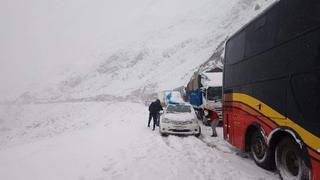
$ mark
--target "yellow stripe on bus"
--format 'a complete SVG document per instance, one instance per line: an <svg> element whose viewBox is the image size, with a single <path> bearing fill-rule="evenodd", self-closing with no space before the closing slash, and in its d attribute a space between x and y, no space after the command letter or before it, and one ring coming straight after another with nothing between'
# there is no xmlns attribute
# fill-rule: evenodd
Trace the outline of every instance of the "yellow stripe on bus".
<svg viewBox="0 0 320 180"><path fill-rule="evenodd" d="M232 93L232 98L231 96L232 101L236 101L241 102L248 105L265 116L269 118L274 121L277 125L289 127L293 129L297 132L304 142L306 144L317 152L319 153L320 147L320 138L316 136L302 127L295 123L291 120L281 114L269 106L267 105L255 98L241 93Z"/></svg>

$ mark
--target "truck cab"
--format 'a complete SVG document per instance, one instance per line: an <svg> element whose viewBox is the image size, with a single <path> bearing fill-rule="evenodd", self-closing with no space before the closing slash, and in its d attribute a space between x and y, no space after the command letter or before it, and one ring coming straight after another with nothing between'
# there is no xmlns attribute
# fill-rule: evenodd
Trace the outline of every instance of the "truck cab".
<svg viewBox="0 0 320 180"><path fill-rule="evenodd" d="M188 83L186 87L186 92L188 99L192 105L196 112L198 119L202 120L204 124L208 124L208 119L205 115L204 111L215 111L219 114L219 119L222 120L222 100L221 102L222 96L222 69L216 68L210 71L200 73L198 72L194 73L194 74Z"/></svg>
<svg viewBox="0 0 320 180"><path fill-rule="evenodd" d="M219 114L219 119L222 120L222 72L207 72L201 74L201 83L203 87L201 88L203 93L202 98L202 108L205 112L205 110L210 111L215 111ZM202 118L205 124L206 124L207 119L208 118L204 117Z"/></svg>

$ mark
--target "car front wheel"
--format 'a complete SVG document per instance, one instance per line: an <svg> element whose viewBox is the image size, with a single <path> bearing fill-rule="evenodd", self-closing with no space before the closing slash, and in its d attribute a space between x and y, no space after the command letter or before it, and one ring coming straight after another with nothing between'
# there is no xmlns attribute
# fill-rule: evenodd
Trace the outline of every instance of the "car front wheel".
<svg viewBox="0 0 320 180"><path fill-rule="evenodd" d="M199 126L199 132L196 134L195 135L196 137L200 137L201 133L201 128Z"/></svg>

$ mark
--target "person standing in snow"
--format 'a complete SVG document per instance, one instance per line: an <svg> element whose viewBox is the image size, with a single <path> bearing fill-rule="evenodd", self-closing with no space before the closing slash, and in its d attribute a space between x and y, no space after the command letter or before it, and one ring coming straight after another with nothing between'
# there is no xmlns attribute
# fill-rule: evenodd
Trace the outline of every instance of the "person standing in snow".
<svg viewBox="0 0 320 180"><path fill-rule="evenodd" d="M148 127L150 127L151 117L153 120L153 130L155 130L155 127L157 123L159 114L160 114L160 111L164 109L162 107L159 99L157 99L157 100L151 103L149 107L149 114Z"/></svg>
<svg viewBox="0 0 320 180"><path fill-rule="evenodd" d="M218 112L212 111L208 112L210 113L209 115L210 123L212 130L212 136L210 137L217 137L217 135L216 128L219 122L219 117L217 113Z"/></svg>

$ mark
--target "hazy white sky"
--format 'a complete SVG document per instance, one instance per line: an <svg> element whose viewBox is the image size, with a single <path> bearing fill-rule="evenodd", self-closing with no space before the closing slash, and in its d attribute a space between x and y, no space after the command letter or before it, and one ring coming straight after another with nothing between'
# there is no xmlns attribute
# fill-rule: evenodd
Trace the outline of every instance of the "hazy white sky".
<svg viewBox="0 0 320 180"><path fill-rule="evenodd" d="M116 28L123 29L125 25L123 22L128 22L132 16L129 16L131 10L129 5L123 0L114 1L102 0L20 0L0 0L0 99L5 99L10 98L18 94L31 82L47 81L45 80L52 77L50 72L56 72L58 68L64 67L86 58L92 49L96 46L100 36L108 38L108 32L114 32Z"/></svg>
<svg viewBox="0 0 320 180"><path fill-rule="evenodd" d="M130 41L130 38L139 39L138 36L143 36L145 32L161 27L161 24L169 24L165 21L171 20L178 14L182 3L190 3L189 8L193 8L195 4L199 4L198 0L177 0L175 1L167 0L70 0L0 0L0 101L6 99L11 99L16 96L25 91L26 87L32 82L40 84L56 77L52 73L56 73L73 64L87 64L82 62L93 60L94 54L98 51L102 52L109 47L112 47L115 41Z"/></svg>

